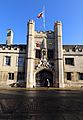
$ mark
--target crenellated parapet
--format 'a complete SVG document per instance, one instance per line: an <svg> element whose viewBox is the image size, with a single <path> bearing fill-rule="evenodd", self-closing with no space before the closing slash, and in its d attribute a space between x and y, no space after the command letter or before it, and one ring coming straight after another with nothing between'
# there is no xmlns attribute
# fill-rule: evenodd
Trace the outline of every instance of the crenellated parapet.
<svg viewBox="0 0 83 120"><path fill-rule="evenodd" d="M0 44L0 52L4 52L2 53L6 52L6 53L8 52L13 53L11 52L16 53L25 53L26 49L26 45L10 45Z"/></svg>
<svg viewBox="0 0 83 120"><path fill-rule="evenodd" d="M83 54L83 45L63 45L63 54L73 54L71 55L76 54L80 54L78 55Z"/></svg>

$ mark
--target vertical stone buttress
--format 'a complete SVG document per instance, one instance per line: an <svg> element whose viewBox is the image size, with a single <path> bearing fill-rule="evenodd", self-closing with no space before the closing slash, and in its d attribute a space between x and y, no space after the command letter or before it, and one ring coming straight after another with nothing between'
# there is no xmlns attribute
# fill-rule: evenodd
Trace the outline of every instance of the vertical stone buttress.
<svg viewBox="0 0 83 120"><path fill-rule="evenodd" d="M54 57L55 61L55 81L54 79L55 86L60 87L64 87L64 78L63 65L63 54L62 41L62 23L60 21L56 21L58 22L55 22L54 28L55 40L55 56L54 54L55 58Z"/></svg>
<svg viewBox="0 0 83 120"><path fill-rule="evenodd" d="M34 63L35 55L34 42L34 34L35 24L33 20L30 20L28 23L28 27L27 38L27 42L26 55L26 64L25 68L26 68L25 74L26 82L26 87L31 88L34 86Z"/></svg>

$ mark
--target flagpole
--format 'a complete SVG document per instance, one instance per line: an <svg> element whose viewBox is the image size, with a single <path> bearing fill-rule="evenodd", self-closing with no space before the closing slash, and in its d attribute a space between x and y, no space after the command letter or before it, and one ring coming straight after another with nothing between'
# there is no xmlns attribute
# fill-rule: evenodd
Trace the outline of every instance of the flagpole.
<svg viewBox="0 0 83 120"><path fill-rule="evenodd" d="M43 23L44 31L46 26L45 23L46 25L45 14L45 4L43 7Z"/></svg>

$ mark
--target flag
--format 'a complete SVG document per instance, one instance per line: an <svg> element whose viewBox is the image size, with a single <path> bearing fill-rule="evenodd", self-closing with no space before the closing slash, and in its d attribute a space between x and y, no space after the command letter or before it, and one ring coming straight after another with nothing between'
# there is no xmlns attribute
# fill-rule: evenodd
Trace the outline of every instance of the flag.
<svg viewBox="0 0 83 120"><path fill-rule="evenodd" d="M38 18L42 18L43 16L43 12L42 12L38 14L37 17Z"/></svg>
<svg viewBox="0 0 83 120"><path fill-rule="evenodd" d="M44 18L42 19L43 21L43 27L45 30L45 22L46 24L45 17L45 6L43 6L43 8L42 12L40 12L37 16L38 20L40 18Z"/></svg>

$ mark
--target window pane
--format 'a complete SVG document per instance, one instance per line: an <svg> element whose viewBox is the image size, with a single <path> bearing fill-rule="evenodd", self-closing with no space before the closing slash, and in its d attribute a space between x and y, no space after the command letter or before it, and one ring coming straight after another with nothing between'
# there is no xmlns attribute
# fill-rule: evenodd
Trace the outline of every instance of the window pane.
<svg viewBox="0 0 83 120"><path fill-rule="evenodd" d="M41 58L41 50L36 50L36 58Z"/></svg>
<svg viewBox="0 0 83 120"><path fill-rule="evenodd" d="M67 80L71 80L71 72L67 72Z"/></svg>
<svg viewBox="0 0 83 120"><path fill-rule="evenodd" d="M6 65L10 65L11 61L11 57L9 56L5 56L4 61L5 66Z"/></svg>
<svg viewBox="0 0 83 120"><path fill-rule="evenodd" d="M14 80L14 73L8 73L8 79L10 80Z"/></svg>
<svg viewBox="0 0 83 120"><path fill-rule="evenodd" d="M12 73L12 80L14 80L14 73Z"/></svg>
<svg viewBox="0 0 83 120"><path fill-rule="evenodd" d="M24 57L18 57L18 66L23 66L24 64Z"/></svg>
<svg viewBox="0 0 83 120"><path fill-rule="evenodd" d="M74 58L65 58L65 64L72 65L74 65Z"/></svg>
<svg viewBox="0 0 83 120"><path fill-rule="evenodd" d="M83 80L83 73L78 73L79 75L79 80Z"/></svg>
<svg viewBox="0 0 83 120"><path fill-rule="evenodd" d="M53 59L54 55L54 54L53 50L48 50L47 55L48 53L48 59Z"/></svg>
<svg viewBox="0 0 83 120"><path fill-rule="evenodd" d="M24 74L25 76L24 72L18 72L17 77L18 80L24 80Z"/></svg>
<svg viewBox="0 0 83 120"><path fill-rule="evenodd" d="M11 77L11 73L8 73L8 78L10 81Z"/></svg>

